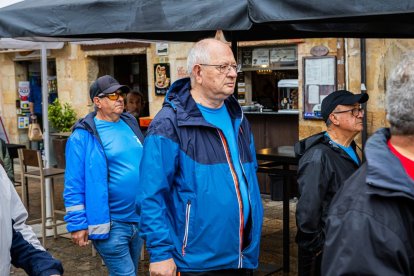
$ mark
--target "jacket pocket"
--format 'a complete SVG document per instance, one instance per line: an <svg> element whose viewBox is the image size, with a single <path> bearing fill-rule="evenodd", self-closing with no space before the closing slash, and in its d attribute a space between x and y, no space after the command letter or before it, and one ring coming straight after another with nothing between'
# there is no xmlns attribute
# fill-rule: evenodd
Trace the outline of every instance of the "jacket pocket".
<svg viewBox="0 0 414 276"><path fill-rule="evenodd" d="M186 205L185 220L184 235L183 239L182 252L182 256L185 256L185 252L187 245L188 239L189 225L190 221L191 205L191 200L188 200Z"/></svg>

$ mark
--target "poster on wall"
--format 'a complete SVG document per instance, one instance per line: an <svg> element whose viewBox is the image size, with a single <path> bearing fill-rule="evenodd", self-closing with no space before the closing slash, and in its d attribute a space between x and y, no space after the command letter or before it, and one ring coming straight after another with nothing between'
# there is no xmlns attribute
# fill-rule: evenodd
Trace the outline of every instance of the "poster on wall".
<svg viewBox="0 0 414 276"><path fill-rule="evenodd" d="M321 110L321 104L323 99L332 92L336 90L336 57L332 56L326 56L324 57L304 57L304 83L303 81L304 102L303 106L304 110L303 115L305 119L322 119Z"/></svg>
<svg viewBox="0 0 414 276"><path fill-rule="evenodd" d="M157 64L154 64L154 74L155 94L158 95L165 95L167 92L170 85L170 67L169 63L161 63Z"/></svg>
<svg viewBox="0 0 414 276"><path fill-rule="evenodd" d="M24 101L27 100L30 92L30 85L29 81L19 81L18 84L18 91L20 99Z"/></svg>
<svg viewBox="0 0 414 276"><path fill-rule="evenodd" d="M29 124L29 117L25 116L23 117L18 117L18 128L20 129L24 129L28 128Z"/></svg>

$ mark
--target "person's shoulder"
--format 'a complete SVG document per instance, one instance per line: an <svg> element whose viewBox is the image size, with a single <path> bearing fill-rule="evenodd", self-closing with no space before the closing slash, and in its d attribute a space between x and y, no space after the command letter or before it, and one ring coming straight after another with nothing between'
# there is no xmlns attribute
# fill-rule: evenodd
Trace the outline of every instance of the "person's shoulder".
<svg viewBox="0 0 414 276"><path fill-rule="evenodd" d="M343 215L351 209L355 211L360 210L367 210L369 196L367 192L369 188L368 184L366 182L366 174L367 170L366 163L365 163L348 178L337 192L331 204L329 214L336 215Z"/></svg>

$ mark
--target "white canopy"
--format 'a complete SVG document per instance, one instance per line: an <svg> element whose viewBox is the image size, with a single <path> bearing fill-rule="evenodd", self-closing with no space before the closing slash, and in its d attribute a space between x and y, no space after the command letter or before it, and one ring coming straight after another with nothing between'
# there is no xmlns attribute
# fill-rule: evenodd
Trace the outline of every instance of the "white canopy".
<svg viewBox="0 0 414 276"><path fill-rule="evenodd" d="M298 87L298 79L283 79L278 82L278 86L279 88L283 87L296 88Z"/></svg>
<svg viewBox="0 0 414 276"><path fill-rule="evenodd" d="M21 40L9 38L0 38L0 49L12 49L33 50L37 50L42 49L42 44L46 45L46 49L59 49L63 48L64 44L64 42L37 42Z"/></svg>

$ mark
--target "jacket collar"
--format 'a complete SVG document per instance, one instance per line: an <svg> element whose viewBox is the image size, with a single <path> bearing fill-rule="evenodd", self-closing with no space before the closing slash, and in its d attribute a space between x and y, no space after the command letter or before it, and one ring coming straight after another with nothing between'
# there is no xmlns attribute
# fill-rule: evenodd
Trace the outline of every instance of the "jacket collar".
<svg viewBox="0 0 414 276"><path fill-rule="evenodd" d="M314 146L319 144L323 144L327 146L331 149L340 153L343 158L348 159L357 166L353 159L342 149L335 143L330 140L328 136L325 135L325 131L318 133L302 140L298 142L294 145L294 149L295 153L298 158L302 157L305 153L307 151ZM357 147L355 142L353 140L351 144L351 145L355 152ZM360 161L358 154L357 156L359 163L361 163L361 159Z"/></svg>
<svg viewBox="0 0 414 276"><path fill-rule="evenodd" d="M391 136L390 132L388 128L384 128L379 130L374 134L370 138L367 142L365 150L365 153L367 161L367 173L366 182L373 187L379 189L374 189L374 193L383 195L384 196L402 196L414 199L414 182L407 174L405 170L402 166L399 160L390 150L387 143Z"/></svg>
<svg viewBox="0 0 414 276"><path fill-rule="evenodd" d="M190 92L191 86L189 78L183 78L173 83L166 96L164 102L163 106L171 106L177 114L177 122L178 126L198 126L202 125L211 127L212 125L205 120L200 111ZM233 95L228 97L224 102L228 110L230 116L233 120L238 119L243 120L243 114L240 106L238 102Z"/></svg>
<svg viewBox="0 0 414 276"><path fill-rule="evenodd" d="M98 112L94 111L93 111L81 119L76 122L73 128L73 130L78 129L83 129L89 132L93 135L101 142L100 138L95 125L94 118ZM133 116L126 112L124 112L120 115L120 119L124 121L133 131L143 144L144 138L142 134L139 130L139 128L138 124L136 120Z"/></svg>

